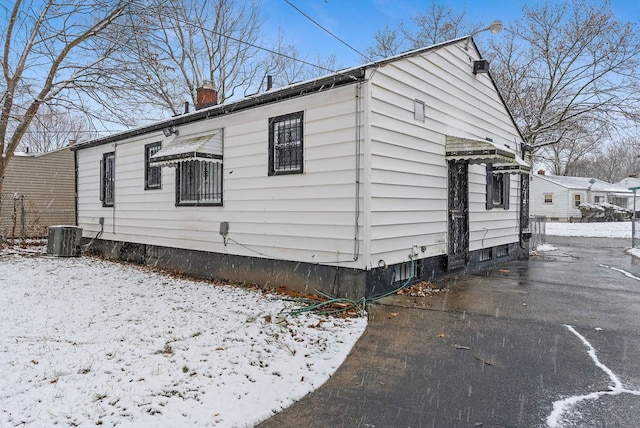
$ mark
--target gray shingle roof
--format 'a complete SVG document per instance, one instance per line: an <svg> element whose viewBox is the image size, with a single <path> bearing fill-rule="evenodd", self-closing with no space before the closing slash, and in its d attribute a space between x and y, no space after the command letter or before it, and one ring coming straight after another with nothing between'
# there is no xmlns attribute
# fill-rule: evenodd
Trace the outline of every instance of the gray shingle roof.
<svg viewBox="0 0 640 428"><path fill-rule="evenodd" d="M626 188L597 179L586 177L556 176L540 175L538 177L568 188L586 190L590 188L591 191L598 192L630 193L630 191ZM590 180L596 180L591 184Z"/></svg>

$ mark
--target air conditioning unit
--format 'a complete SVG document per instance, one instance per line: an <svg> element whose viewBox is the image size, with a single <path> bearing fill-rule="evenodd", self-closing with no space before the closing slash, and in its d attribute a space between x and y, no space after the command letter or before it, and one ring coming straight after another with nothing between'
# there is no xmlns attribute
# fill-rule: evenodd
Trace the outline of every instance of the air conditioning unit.
<svg viewBox="0 0 640 428"><path fill-rule="evenodd" d="M74 226L51 226L49 229L47 247L47 254L56 257L76 257L80 255L80 245L82 237L82 228Z"/></svg>
<svg viewBox="0 0 640 428"><path fill-rule="evenodd" d="M478 60L473 62L473 73L475 74L488 73L489 71L489 62L486 60Z"/></svg>

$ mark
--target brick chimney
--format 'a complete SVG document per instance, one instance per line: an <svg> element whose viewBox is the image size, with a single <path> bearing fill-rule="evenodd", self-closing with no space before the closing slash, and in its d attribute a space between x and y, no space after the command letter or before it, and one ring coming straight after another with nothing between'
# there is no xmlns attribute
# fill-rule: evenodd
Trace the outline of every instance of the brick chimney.
<svg viewBox="0 0 640 428"><path fill-rule="evenodd" d="M217 92L214 88L212 83L208 81L204 81L202 85L196 89L197 95L196 104L195 108L197 110L214 105L216 105L218 101L217 96Z"/></svg>

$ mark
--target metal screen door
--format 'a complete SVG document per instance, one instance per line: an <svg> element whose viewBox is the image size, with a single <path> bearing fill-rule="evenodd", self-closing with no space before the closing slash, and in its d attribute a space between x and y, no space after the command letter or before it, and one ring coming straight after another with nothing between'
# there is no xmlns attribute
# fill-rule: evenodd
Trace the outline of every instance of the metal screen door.
<svg viewBox="0 0 640 428"><path fill-rule="evenodd" d="M468 162L463 160L454 161L448 161L448 174L449 178L448 183L448 234L449 242L448 247L447 270L450 270L463 267L467 264L469 249L468 205Z"/></svg>
<svg viewBox="0 0 640 428"><path fill-rule="evenodd" d="M520 233L526 232L530 231L529 219L530 203L529 194L530 188L529 175L520 174L520 178L521 184L520 190L521 189L520 197L521 202L520 213Z"/></svg>

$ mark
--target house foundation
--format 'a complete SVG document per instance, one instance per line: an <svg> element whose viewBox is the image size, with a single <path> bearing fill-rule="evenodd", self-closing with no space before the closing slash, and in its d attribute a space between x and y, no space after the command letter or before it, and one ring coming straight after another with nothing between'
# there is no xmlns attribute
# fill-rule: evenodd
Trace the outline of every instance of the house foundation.
<svg viewBox="0 0 640 428"><path fill-rule="evenodd" d="M406 263L365 270L336 266L217 253L144 244L97 239L92 242L87 252L112 260L122 261L176 271L200 278L229 281L236 283L256 284L268 290L280 287L303 293L313 294L319 291L333 296L357 300L364 298L371 299L381 296L407 284L422 281L432 281L442 277L460 274L478 270L516 259L521 259L528 249L522 249L515 243L469 252L469 263L463 268L453 271L446 271L446 256L438 256L416 260L411 266L411 274L404 277L397 274L401 271L409 271ZM90 241L85 239L85 245Z"/></svg>

